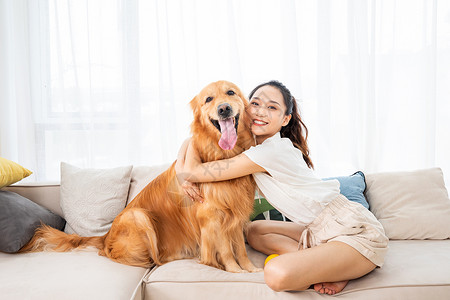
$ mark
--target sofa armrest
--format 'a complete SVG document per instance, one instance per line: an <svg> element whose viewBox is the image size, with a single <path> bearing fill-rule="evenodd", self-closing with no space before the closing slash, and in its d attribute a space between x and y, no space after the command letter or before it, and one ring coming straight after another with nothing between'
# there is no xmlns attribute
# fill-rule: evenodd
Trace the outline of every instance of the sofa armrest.
<svg viewBox="0 0 450 300"><path fill-rule="evenodd" d="M60 205L60 182L49 182L47 183L25 183L12 185L4 188L1 190L6 190L17 193L30 200L48 209L59 216L63 216L63 214Z"/></svg>

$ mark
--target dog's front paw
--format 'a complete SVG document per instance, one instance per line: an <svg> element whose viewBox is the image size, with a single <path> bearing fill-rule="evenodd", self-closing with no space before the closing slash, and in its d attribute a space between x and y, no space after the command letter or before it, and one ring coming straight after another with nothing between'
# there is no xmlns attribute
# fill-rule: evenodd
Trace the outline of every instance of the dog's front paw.
<svg viewBox="0 0 450 300"><path fill-rule="evenodd" d="M242 264L242 268L248 271L249 272L254 273L258 272L262 272L264 270L261 268L259 268L255 266L249 261L246 262L248 263Z"/></svg>
<svg viewBox="0 0 450 300"><path fill-rule="evenodd" d="M249 271L239 268L227 268L225 269L227 272L238 273L248 273Z"/></svg>
<svg viewBox="0 0 450 300"><path fill-rule="evenodd" d="M248 271L252 273L263 272L263 268L255 268Z"/></svg>
<svg viewBox="0 0 450 300"><path fill-rule="evenodd" d="M240 267L237 263L233 262L232 263L226 264L224 264L224 267L225 271L235 273L248 273L248 271L243 268Z"/></svg>

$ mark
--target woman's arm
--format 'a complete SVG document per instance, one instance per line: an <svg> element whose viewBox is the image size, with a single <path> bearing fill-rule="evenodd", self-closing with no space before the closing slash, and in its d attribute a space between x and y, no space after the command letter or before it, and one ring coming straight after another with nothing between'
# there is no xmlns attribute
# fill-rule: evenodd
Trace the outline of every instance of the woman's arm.
<svg viewBox="0 0 450 300"><path fill-rule="evenodd" d="M187 151L187 149L190 143L191 138L187 138L183 143L179 150L175 166L175 169L179 183L181 184L186 180L186 176L184 168L185 168L185 159Z"/></svg>
<svg viewBox="0 0 450 300"><path fill-rule="evenodd" d="M180 171L182 172L184 167L186 152L187 154L187 149L190 143L191 138L189 138L185 140L180 148L179 153L178 151L177 161L175 166L177 173Z"/></svg>
<svg viewBox="0 0 450 300"><path fill-rule="evenodd" d="M187 179L189 175L184 171L186 153L190 142L190 137L183 142L183 143L179 151L176 162L175 167L176 176L179 183L183 189L183 191L192 201L196 201L203 202L203 197L197 185L197 184L191 182Z"/></svg>
<svg viewBox="0 0 450 300"><path fill-rule="evenodd" d="M210 182L228 180L259 172L265 172L266 170L251 160L244 154L242 153L232 158L202 163L196 150L190 142L186 154L183 171L188 175L187 180L191 182Z"/></svg>

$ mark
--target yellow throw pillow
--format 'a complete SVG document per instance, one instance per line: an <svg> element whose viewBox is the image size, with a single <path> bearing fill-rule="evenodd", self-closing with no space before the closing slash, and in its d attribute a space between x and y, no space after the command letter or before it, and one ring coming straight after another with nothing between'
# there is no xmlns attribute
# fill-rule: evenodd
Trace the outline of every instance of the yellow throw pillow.
<svg viewBox="0 0 450 300"><path fill-rule="evenodd" d="M0 157L0 188L4 187L19 181L28 176L32 174L32 172L16 163L7 159Z"/></svg>

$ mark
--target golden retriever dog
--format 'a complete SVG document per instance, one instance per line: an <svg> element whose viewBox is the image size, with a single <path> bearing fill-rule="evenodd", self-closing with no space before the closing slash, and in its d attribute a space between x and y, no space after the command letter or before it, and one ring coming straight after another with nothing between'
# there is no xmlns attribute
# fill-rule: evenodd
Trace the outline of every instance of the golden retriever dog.
<svg viewBox="0 0 450 300"><path fill-rule="evenodd" d="M178 259L199 257L201 263L232 272L255 272L261 270L254 266L248 258L246 250L243 231L253 209L255 184L251 175L226 181L198 184L205 200L203 203L196 202L192 203L184 194L175 174L175 162L171 167L149 183L113 221L111 229L104 236L92 237L83 237L73 234L68 234L47 226L40 227L30 242L22 248L20 252L29 252L50 250L64 252L72 249L93 246L99 249L99 254L120 263L135 266L148 267L154 264L160 265ZM198 152L203 162L229 158L237 155L250 147L253 141L245 111L248 102L238 87L231 82L220 81L208 84L190 103L195 118L191 126L192 137L191 142Z"/></svg>

